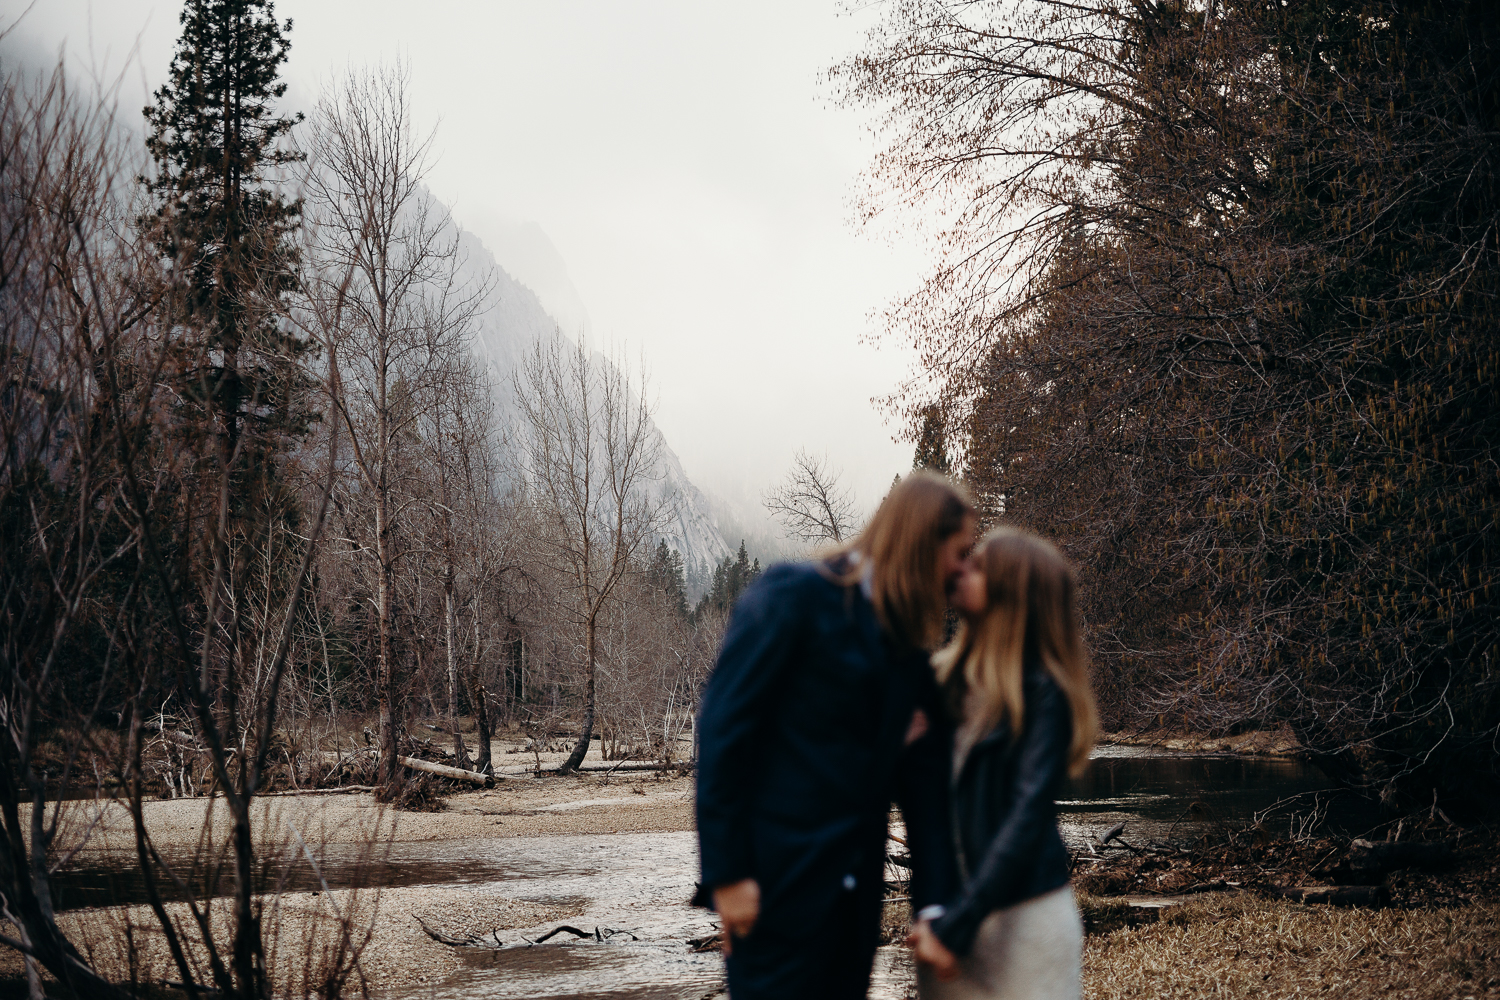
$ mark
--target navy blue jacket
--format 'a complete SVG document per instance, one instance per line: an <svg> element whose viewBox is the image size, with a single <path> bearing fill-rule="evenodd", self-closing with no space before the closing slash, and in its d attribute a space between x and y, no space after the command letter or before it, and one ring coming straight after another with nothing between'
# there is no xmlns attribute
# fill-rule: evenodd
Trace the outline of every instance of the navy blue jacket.
<svg viewBox="0 0 1500 1000"><path fill-rule="evenodd" d="M888 817L892 800L901 802L914 866L914 907L949 899L957 888L947 799L951 741L926 653L894 642L883 630L861 588L839 586L825 575L826 566L805 563L774 565L747 589L734 608L716 668L708 682L700 710L696 808L703 884L710 889L751 876L761 889L761 923L787 939L805 936L814 949L821 923L851 884L879 911ZM909 747L902 746L916 708L923 708L932 724L927 735ZM878 927L871 926L867 945L873 954Z"/></svg>
<svg viewBox="0 0 1500 1000"><path fill-rule="evenodd" d="M1071 709L1065 695L1037 660L1028 660L1023 672L1024 729L1017 739L1005 721L975 743L953 784L952 799L963 888L942 917L934 921L933 931L956 955L968 954L980 924L991 911L1011 907L1069 883L1070 859L1058 828L1055 798L1065 777L1072 732Z"/></svg>

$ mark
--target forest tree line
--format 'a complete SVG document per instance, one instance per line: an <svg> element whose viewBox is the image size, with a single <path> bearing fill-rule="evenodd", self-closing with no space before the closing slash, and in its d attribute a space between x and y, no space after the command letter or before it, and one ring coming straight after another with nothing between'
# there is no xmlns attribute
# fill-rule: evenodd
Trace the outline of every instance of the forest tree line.
<svg viewBox="0 0 1500 1000"><path fill-rule="evenodd" d="M297 730L314 743L350 717L376 716L379 746L393 750L414 715L447 720L460 766L488 769L488 745L463 746L456 715L528 723L544 737L603 738L611 754L674 753L730 604L752 575L743 550L717 567L704 600L690 607L681 555L656 542L676 503L657 481L661 440L650 420L647 389L626 363L557 337L534 344L518 372L494 373L476 353L477 320L492 290L462 258L457 227L422 185L435 138L412 125L404 68L351 72L328 89L306 120L277 112L290 33L264 3L188 3L169 79L145 111L145 150L100 94L79 94L63 71L30 76L9 66L4 81L4 434L5 660L17 707L41 727L169 717L188 729L209 725L240 747L273 701L278 740ZM210 774L162 776L171 794L195 791ZM497 388L514 396L520 416L513 427L496 417ZM24 772L29 748L8 746Z"/></svg>
<svg viewBox="0 0 1500 1000"><path fill-rule="evenodd" d="M50 877L71 843L59 794L89 790L130 808L146 892L187 988L249 997L269 994L252 801L267 790L366 782L398 800L406 779L399 757L436 754L463 769L491 773L491 727L517 724L538 744L560 741L572 749L562 769L577 769L587 749L668 762L692 757L691 716L733 600L758 570L742 550L717 566L708 595L691 607L681 557L662 541L677 503L660 479L662 445L641 373L559 334L532 342L516 371L496 372L476 352L477 327L494 289L464 257L456 225L423 185L435 137L414 127L404 66L347 71L328 86L306 117L281 111L292 24L276 20L270 0L188 0L169 73L140 120L115 112L112 91L78 86L62 65L40 74L8 62L0 70L0 624L0 892L9 922L5 943L79 995L122 996L58 928ZM184 866L155 850L140 806L149 797L213 794L230 813L225 842ZM173 923L163 901L204 865L233 874L227 925ZM339 994L358 958L346 935L300 986L275 988ZM497 401L508 394L518 413L502 423Z"/></svg>
<svg viewBox="0 0 1500 1000"><path fill-rule="evenodd" d="M1179 0L987 3L902 0L888 9L862 52L835 70L847 101L877 109L885 142L865 208L871 216L904 204L936 209L942 258L923 286L889 310L889 328L921 352L921 381L890 398L922 452L954 458L991 517L1018 521L1060 541L1082 572L1083 612L1107 725L1124 728L1178 727L1216 733L1288 722L1329 771L1393 801L1500 777L1500 644L1495 572L1500 488L1496 294L1500 292L1500 29L1488 4L1458 0L1352 0L1283 4Z"/></svg>

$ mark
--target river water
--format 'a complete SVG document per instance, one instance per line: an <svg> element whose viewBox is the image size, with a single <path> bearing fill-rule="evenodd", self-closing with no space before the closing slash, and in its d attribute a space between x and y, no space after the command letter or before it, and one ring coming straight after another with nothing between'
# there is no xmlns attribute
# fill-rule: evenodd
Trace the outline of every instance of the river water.
<svg viewBox="0 0 1500 1000"><path fill-rule="evenodd" d="M357 848L326 847L319 865L332 886L503 883L508 898L543 903L570 903L584 913L566 922L599 938L575 939L565 933L541 945L529 944L552 926L501 931L504 948L467 952L465 969L426 994L433 1000L510 1000L514 998L609 998L613 1000L696 1000L717 994L722 986L722 961L716 953L694 954L687 943L714 931L713 915L688 906L697 869L695 834L683 832L399 843L376 865ZM1070 781L1058 805L1065 839L1079 847L1123 821L1126 841L1188 840L1225 827L1244 826L1278 801L1293 800L1266 821L1273 833L1287 833L1315 807L1325 809L1329 825L1354 833L1374 823L1359 803L1333 795L1321 771L1296 759L1195 755L1106 745L1098 750L1085 775ZM60 875L57 887L63 907L105 905L139 899L138 874L117 869L77 868ZM870 995L879 1000L906 997L913 976L905 948L880 949ZM312 873L301 866L276 880L287 890L315 889Z"/></svg>

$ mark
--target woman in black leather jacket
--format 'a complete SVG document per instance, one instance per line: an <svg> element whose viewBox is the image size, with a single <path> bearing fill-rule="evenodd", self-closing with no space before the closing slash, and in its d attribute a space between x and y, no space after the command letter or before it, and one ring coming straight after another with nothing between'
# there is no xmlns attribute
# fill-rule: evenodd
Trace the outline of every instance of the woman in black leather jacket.
<svg viewBox="0 0 1500 1000"><path fill-rule="evenodd" d="M956 639L934 657L934 666L956 724L952 801L955 843L964 888L949 905L924 910L909 941L916 946L921 996L943 1000L1002 996L1010 1000L1076 1000L1080 995L1082 927L1069 882L1069 858L1056 825L1055 793L1066 772L1084 767L1096 736L1097 719L1074 608L1075 582L1067 562L1052 544L1025 532L1003 528L990 533L975 550L952 599L963 620Z"/></svg>

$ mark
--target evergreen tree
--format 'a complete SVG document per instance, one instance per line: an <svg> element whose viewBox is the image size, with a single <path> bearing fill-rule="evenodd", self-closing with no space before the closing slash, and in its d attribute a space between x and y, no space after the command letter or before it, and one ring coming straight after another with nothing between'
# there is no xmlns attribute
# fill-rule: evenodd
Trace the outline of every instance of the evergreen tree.
<svg viewBox="0 0 1500 1000"><path fill-rule="evenodd" d="M689 614L686 591L684 564L680 553L668 547L663 538L654 552L647 570L647 582L652 589L663 596L667 604L682 618L687 618Z"/></svg>
<svg viewBox="0 0 1500 1000"><path fill-rule="evenodd" d="M947 452L946 429L942 410L937 404L929 404L922 408L919 419L919 427L913 467L917 469L928 469L946 475L950 473L951 467Z"/></svg>
<svg viewBox="0 0 1500 1000"><path fill-rule="evenodd" d="M258 456L235 450L248 430L258 451L304 429L307 413L296 405L301 381L294 361L311 346L289 331L283 319L285 298L298 284L298 258L290 236L300 219L300 204L277 189L273 172L301 158L280 145L298 120L277 115L272 104L285 93L278 71L287 58L291 21L277 23L270 0L189 0L180 15L182 30L167 80L144 111L150 131L146 144L156 166L155 175L142 180L154 203L154 211L140 221L148 241L165 260L164 323L176 338L177 386L183 409L178 418L188 427L213 426L222 463L252 468Z"/></svg>
<svg viewBox="0 0 1500 1000"><path fill-rule="evenodd" d="M298 256L292 235L300 220L300 203L279 189L277 173L301 157L281 146L297 120L276 114L273 103L286 91L277 76L288 54L291 22L277 23L270 0L187 0L180 16L182 29L167 77L144 112L154 173L141 179L153 208L136 222L145 241L162 257L155 318L167 339L170 418L164 465L176 474L178 523L164 540L179 556L182 586L198 586L200 607L239 607L257 567L269 567L272 588L285 586L286 560L263 560L256 553L300 533L301 506L283 471L283 459L313 417L307 394L312 382L301 363L312 345L293 331L287 317L287 298L299 285ZM218 671L233 672L267 635L242 635L243 617L231 614L221 624L202 618L199 641L219 645L209 656ZM199 682L210 687L220 682L205 672ZM216 601L208 597L213 585L224 589Z"/></svg>
<svg viewBox="0 0 1500 1000"><path fill-rule="evenodd" d="M286 88L277 77L287 57L289 24L275 21L271 0L187 0L180 17L182 30L166 81L145 111L154 174L141 180L154 207L137 221L145 241L163 258L155 318L168 342L171 421L164 467L177 473L176 523L165 542L183 556L171 585L181 587L202 652L201 668L181 676L196 687L190 700L222 717L203 727L237 734L254 708L241 698L250 666L277 636L241 612L253 590L279 596L290 585L288 560L268 556L286 552L285 540L300 538L300 505L279 461L307 428L309 379L299 363L311 346L289 327L286 298L298 287L298 256L291 236L300 219L300 204L277 188L277 173L300 157L280 146L296 122L273 110ZM236 896L230 960L214 974L222 993L243 998L269 995L259 912L247 893ZM246 803L262 779L259 764L236 769L232 797L234 868L242 886L248 878L255 851Z"/></svg>
<svg viewBox="0 0 1500 1000"><path fill-rule="evenodd" d="M747 587L759 576L762 571L758 559L750 560L743 539L735 557L727 556L715 567L710 587L693 611L694 619L700 618L709 611L727 613Z"/></svg>

